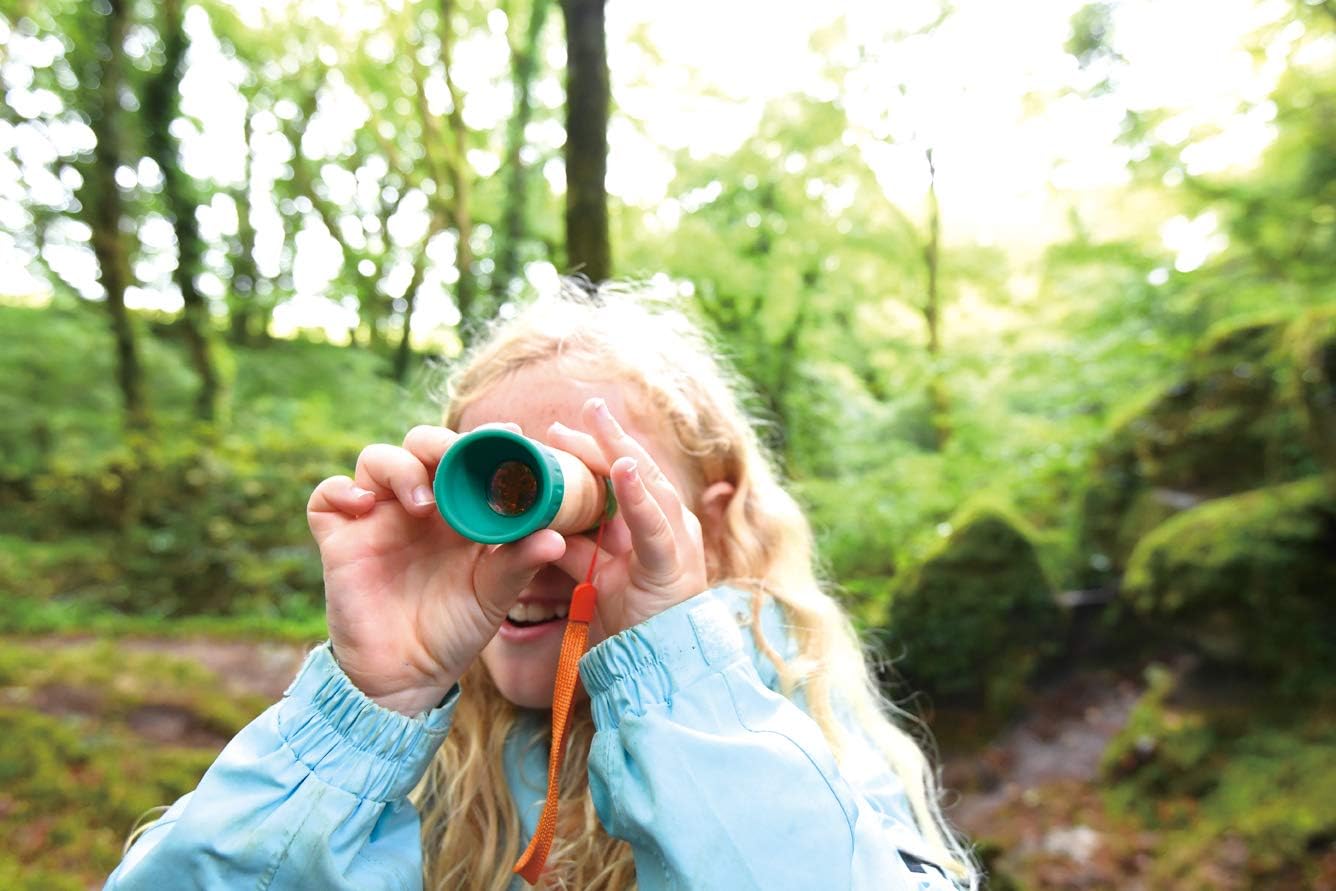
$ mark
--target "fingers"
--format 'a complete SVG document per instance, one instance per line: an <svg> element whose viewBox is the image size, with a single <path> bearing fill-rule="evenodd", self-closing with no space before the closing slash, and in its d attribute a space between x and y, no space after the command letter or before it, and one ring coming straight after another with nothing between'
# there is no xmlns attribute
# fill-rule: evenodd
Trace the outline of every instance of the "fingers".
<svg viewBox="0 0 1336 891"><path fill-rule="evenodd" d="M602 398L594 398L587 401L582 410L607 461L614 462L623 457L628 457L635 462L637 479L657 504L674 529L678 529L682 516L689 513L680 494L649 453L636 439L627 433L613 416ZM619 501L622 493L618 490Z"/></svg>
<svg viewBox="0 0 1336 891"><path fill-rule="evenodd" d="M605 455L598 441L588 433L570 428L558 422L553 422L548 428L547 443L556 448L569 453L581 460L594 474L605 477L609 475L611 462Z"/></svg>
<svg viewBox="0 0 1336 891"><path fill-rule="evenodd" d="M412 428L404 438L402 447L420 461L430 474L434 473L442 457L451 444L459 438L459 434L445 427L426 425L419 425Z"/></svg>
<svg viewBox="0 0 1336 891"><path fill-rule="evenodd" d="M650 581L673 581L680 573L681 568L677 547L677 537L662 506L650 493L641 477L636 460L622 456L612 465L612 479L620 510L630 533L633 548Z"/></svg>
<svg viewBox="0 0 1336 891"><path fill-rule="evenodd" d="M434 510L434 499L427 470L422 461L408 450L386 444L373 444L365 448L359 456L354 476L357 485L375 493L377 502L396 498L407 512L416 516L425 516Z"/></svg>
<svg viewBox="0 0 1336 891"><path fill-rule="evenodd" d="M360 487L348 476L341 475L328 478L319 483L308 500L307 510L308 524L318 540L326 529L327 521L338 516L361 516L373 507L376 500L374 492Z"/></svg>
<svg viewBox="0 0 1336 891"><path fill-rule="evenodd" d="M402 447L420 461L428 471L429 475L433 475L445 452L462 435L445 427L429 425L419 425L412 428L405 437ZM474 429L503 428L520 434L521 429L517 424L496 422L481 425Z"/></svg>
<svg viewBox="0 0 1336 891"><path fill-rule="evenodd" d="M550 529L543 529L513 543L500 545L486 551L479 559L474 572L474 587L479 605L488 619L498 625L524 589L541 568L562 558L566 550L566 542L560 534Z"/></svg>

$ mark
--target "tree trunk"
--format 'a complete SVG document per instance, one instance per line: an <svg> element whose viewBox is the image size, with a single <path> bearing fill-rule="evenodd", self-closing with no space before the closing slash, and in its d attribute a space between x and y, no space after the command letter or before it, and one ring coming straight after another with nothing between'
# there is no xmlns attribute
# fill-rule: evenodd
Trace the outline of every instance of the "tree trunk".
<svg viewBox="0 0 1336 891"><path fill-rule="evenodd" d="M604 20L605 0L562 0L567 42L567 110L564 155L566 170L566 208L565 217L567 266L570 271L581 273L596 283L611 276L611 262L606 188L607 138L610 98Z"/></svg>
<svg viewBox="0 0 1336 891"><path fill-rule="evenodd" d="M473 268L474 258L471 241L473 233L470 185L467 162L468 134L462 115L463 99L453 75L453 53L454 39L453 24L454 0L440 0L440 30L441 52L446 82L451 101L451 107L448 118L453 148L453 157L449 170L452 192L451 216L457 233L456 262L458 277L456 285L456 304L460 317L459 330L461 338L467 345L472 324L480 314L477 305L477 279Z"/></svg>
<svg viewBox="0 0 1336 891"><path fill-rule="evenodd" d="M93 250L98 263L116 349L118 384L122 394L125 427L128 431L147 432L151 426L151 417L145 394L133 322L125 305L125 291L131 279L128 251L121 229L122 205L114 174L120 165L119 116L119 94L123 80L124 45L129 15L127 0L108 0L98 86L89 123L96 140L93 162L81 202L87 210Z"/></svg>
<svg viewBox="0 0 1336 891"><path fill-rule="evenodd" d="M230 340L236 344L249 345L266 338L268 333L268 316L259 305L259 274L255 258L256 234L251 216L250 190L252 163L253 112L249 106L245 116L244 128L246 152L243 162L242 184L232 194L237 208L238 230L232 259L230 326Z"/></svg>
<svg viewBox="0 0 1336 891"><path fill-rule="evenodd" d="M212 422L217 416L220 387L207 300L197 289L195 279L203 265L203 248L196 219L197 205L189 178L180 167L178 146L170 134L170 127L179 112L180 85L187 43L182 20L181 0L161 0L160 32L164 50L164 61L160 73L148 82L144 91L143 112L148 150L162 172L165 205L177 240L178 260L173 277L183 299L182 321L191 361L201 384L196 399L196 417Z"/></svg>
<svg viewBox="0 0 1336 891"><path fill-rule="evenodd" d="M932 151L930 147L925 153L929 172L928 207L928 234L924 249L924 257L927 275L927 290L923 311L928 337L928 350L931 366L928 394L936 445L939 450L944 448L951 435L949 414L950 400L940 368L941 351L939 274L940 270L940 211L935 185L936 170Z"/></svg>
<svg viewBox="0 0 1336 891"><path fill-rule="evenodd" d="M406 305L404 312L402 334L396 350L393 366L393 378L400 383L404 383L407 377L412 352L411 345L411 322L416 303L417 293L425 276L427 259L426 248L432 237L444 228L443 222L439 216L434 215L423 240L421 248L415 253L411 280L404 294Z"/></svg>
<svg viewBox="0 0 1336 891"><path fill-rule="evenodd" d="M519 276L519 245L524 233L524 215L527 204L528 171L522 161L522 150L525 143L525 132L532 117L531 87L537 71L541 37L548 11L548 0L533 0L523 45L512 45L512 80L514 91L514 110L507 129L507 146L504 164L506 183L505 202L492 290L497 306L508 298L511 283Z"/></svg>

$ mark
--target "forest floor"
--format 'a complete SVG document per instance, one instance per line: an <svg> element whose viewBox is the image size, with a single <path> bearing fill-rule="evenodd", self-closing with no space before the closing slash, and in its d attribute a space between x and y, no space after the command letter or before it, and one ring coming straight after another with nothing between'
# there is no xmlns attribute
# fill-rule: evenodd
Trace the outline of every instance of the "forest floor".
<svg viewBox="0 0 1336 891"><path fill-rule="evenodd" d="M1143 687L1141 680L1092 671L1057 682L1035 696L1022 717L982 746L944 746L943 775L953 800L947 815L976 845L993 874L993 889L1157 888L1153 869L1162 839L1109 809L1101 792L1101 760L1110 740L1122 729ZM207 639L121 638L108 642L88 637L51 637L12 642L27 654L24 662L42 661L42 672L0 679L0 706L20 709L124 739L115 759L153 763L145 748L168 755L188 752L197 764L206 764L241 724L282 695L304 657L306 648L292 643ZM1245 888L1240 859L1248 856L1224 838L1194 870L1194 887ZM119 856L116 850L129 826L102 827L107 838L91 862L80 860L79 879L68 887L95 888ZM46 869L60 872L70 853L37 850L50 844L53 831L25 841ZM145 674L140 686L126 685L124 674ZM0 793L0 824L5 816L7 796ZM192 783L188 769L177 782ZM169 787L159 787L169 799L176 793ZM34 835L29 819L22 831ZM113 819L124 821L132 808ZM74 813L74 800L64 806Z"/></svg>

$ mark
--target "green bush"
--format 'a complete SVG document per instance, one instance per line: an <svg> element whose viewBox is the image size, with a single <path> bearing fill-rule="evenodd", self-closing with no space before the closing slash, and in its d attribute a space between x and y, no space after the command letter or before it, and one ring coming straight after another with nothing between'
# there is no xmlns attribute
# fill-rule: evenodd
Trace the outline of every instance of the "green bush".
<svg viewBox="0 0 1336 891"><path fill-rule="evenodd" d="M1002 508L983 506L964 510L953 522L949 536L922 564L899 579L893 589L888 620L893 649L906 652L899 668L914 685L942 698L984 702L995 714L1004 712L1017 702L1034 671L1061 647L1065 621L1024 525Z"/></svg>
<svg viewBox="0 0 1336 891"><path fill-rule="evenodd" d="M122 434L106 322L91 311L0 307L0 329L17 348L0 353L0 379L7 380L0 416L0 591L7 595L2 619L55 615L42 604L60 604L71 614L84 615L87 604L155 617L250 613L279 620L309 617L320 599L320 565L305 522L305 504L313 487L327 475L352 472L358 451L370 441L399 441L410 424L433 420L437 414L423 394L412 395L384 377L386 358L366 351L296 341L237 351L238 367L223 425L201 425L190 417L194 381L178 345L143 338L152 391L155 431L129 439Z"/></svg>
<svg viewBox="0 0 1336 891"><path fill-rule="evenodd" d="M1212 658L1265 673L1302 686L1336 672L1336 639L1330 631L1336 624L1336 559L1336 502L1319 476L1212 501L1172 518L1145 537L1131 556L1124 586L1125 603L1159 632L1195 646Z"/></svg>

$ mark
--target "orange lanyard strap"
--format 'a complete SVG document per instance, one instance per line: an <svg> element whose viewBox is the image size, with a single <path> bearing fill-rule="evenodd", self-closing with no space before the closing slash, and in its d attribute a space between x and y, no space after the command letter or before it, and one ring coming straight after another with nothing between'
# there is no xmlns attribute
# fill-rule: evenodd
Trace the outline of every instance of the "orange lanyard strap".
<svg viewBox="0 0 1336 891"><path fill-rule="evenodd" d="M592 582L595 564L601 543L604 525L600 523L594 551L585 581L575 587L562 640L553 693L551 742L549 757L547 795L535 834L513 871L531 885L536 884L542 873L555 836L557 818L560 769L565 750L567 732L574 693L579 680L578 664L586 648L589 624L594 614L597 592Z"/></svg>

